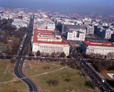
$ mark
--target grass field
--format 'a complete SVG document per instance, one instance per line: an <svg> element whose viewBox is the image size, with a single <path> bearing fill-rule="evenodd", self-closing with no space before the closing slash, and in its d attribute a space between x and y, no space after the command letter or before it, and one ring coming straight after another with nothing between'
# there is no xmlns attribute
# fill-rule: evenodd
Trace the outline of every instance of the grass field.
<svg viewBox="0 0 114 92"><path fill-rule="evenodd" d="M27 86L26 88L25 84L18 80L19 81L8 82L8 84L6 81L8 81L16 79L14 76L9 73L9 71L7 71L4 77L0 82L1 83L2 83L3 84L0 84L0 92L11 92L15 91L22 92L26 92L27 90ZM6 69L9 62L9 60L0 60L0 78L1 78L3 74ZM13 72L14 64L10 64L9 69L13 74ZM1 82L5 82L7 83L3 83Z"/></svg>
<svg viewBox="0 0 114 92"><path fill-rule="evenodd" d="M68 67L62 69L62 67L65 67L59 64L61 63L49 62L50 63L45 62L41 63L42 62L34 62L28 61L28 65L30 65L30 69L29 67L26 71L26 74L30 76L40 74L44 73L43 74L43 75L36 76L34 77L29 77L32 79L37 83L39 87L41 92L91 92L95 91L97 92L97 91L88 85L88 79L84 76L83 75L80 70L76 70L75 68L75 70ZM50 85L47 83L48 79L53 79L51 78L56 79L60 80L59 81L59 82L57 86L51 85ZM71 80L69 82L65 81L66 78L70 78ZM50 67L49 69L45 70L44 67L48 67L46 66ZM58 70L56 71L52 72L50 72L54 70ZM59 70L56 69L61 69Z"/></svg>

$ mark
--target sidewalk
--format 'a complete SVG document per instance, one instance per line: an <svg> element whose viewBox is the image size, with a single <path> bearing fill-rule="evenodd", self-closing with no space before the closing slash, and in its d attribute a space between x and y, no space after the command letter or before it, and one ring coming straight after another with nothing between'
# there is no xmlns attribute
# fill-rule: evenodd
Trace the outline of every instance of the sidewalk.
<svg viewBox="0 0 114 92"><path fill-rule="evenodd" d="M99 77L100 75L100 78L105 79L106 81L106 79L102 74L98 72L92 67L90 63L87 64L98 74ZM108 85L113 91L114 89L111 85L110 87L110 84L106 82L107 86Z"/></svg>
<svg viewBox="0 0 114 92"><path fill-rule="evenodd" d="M106 79L102 74L98 72L92 67L90 63L87 64L98 74L99 77L100 75L100 78L105 79Z"/></svg>

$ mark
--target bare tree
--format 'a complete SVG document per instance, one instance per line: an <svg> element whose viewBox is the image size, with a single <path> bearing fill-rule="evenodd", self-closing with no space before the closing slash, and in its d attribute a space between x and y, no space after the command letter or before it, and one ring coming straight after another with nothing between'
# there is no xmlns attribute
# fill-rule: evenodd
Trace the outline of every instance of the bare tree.
<svg viewBox="0 0 114 92"><path fill-rule="evenodd" d="M59 82L59 80L57 79L48 79L47 83L50 85L53 84L51 85L57 86Z"/></svg>
<svg viewBox="0 0 114 92"><path fill-rule="evenodd" d="M106 57L108 59L114 59L114 53L113 52L109 52Z"/></svg>
<svg viewBox="0 0 114 92"><path fill-rule="evenodd" d="M3 37L3 40L2 40L4 44L7 44L7 38L6 33Z"/></svg>

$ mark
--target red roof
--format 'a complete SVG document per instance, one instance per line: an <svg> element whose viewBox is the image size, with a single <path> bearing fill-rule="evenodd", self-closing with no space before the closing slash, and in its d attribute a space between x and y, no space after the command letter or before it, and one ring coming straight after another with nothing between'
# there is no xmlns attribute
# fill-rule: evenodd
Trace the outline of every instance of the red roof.
<svg viewBox="0 0 114 92"><path fill-rule="evenodd" d="M82 41L86 44L92 46L101 46L110 47L114 47L114 44L112 42L108 42L98 41Z"/></svg>
<svg viewBox="0 0 114 92"><path fill-rule="evenodd" d="M57 37L55 38L59 39L61 38Z"/></svg>
<svg viewBox="0 0 114 92"><path fill-rule="evenodd" d="M53 42L47 41L40 41L36 39L38 39L37 36L37 31L39 31L36 27L36 29L34 31L33 43L42 43L53 44L57 44L68 45L68 43L64 40L61 41L63 42L58 42L60 41L56 42L52 41ZM44 31L45 30L40 30L40 31ZM47 30L46 31L47 33Z"/></svg>

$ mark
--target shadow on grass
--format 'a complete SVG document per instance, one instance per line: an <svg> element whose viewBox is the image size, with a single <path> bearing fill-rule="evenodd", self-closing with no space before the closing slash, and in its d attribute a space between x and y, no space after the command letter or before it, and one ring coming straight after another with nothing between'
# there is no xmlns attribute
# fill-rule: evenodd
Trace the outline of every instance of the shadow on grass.
<svg viewBox="0 0 114 92"><path fill-rule="evenodd" d="M108 82L113 88L114 86L114 80L107 80L107 84Z"/></svg>
<svg viewBox="0 0 114 92"><path fill-rule="evenodd" d="M94 88L93 84L89 81L86 81L84 85L89 87L93 89L94 89Z"/></svg>
<svg viewBox="0 0 114 92"><path fill-rule="evenodd" d="M79 72L77 73L80 77L83 76L85 77L85 74Z"/></svg>
<svg viewBox="0 0 114 92"><path fill-rule="evenodd" d="M65 81L67 82L71 81L71 78L66 78Z"/></svg>
<svg viewBox="0 0 114 92"><path fill-rule="evenodd" d="M50 78L52 79L48 79L47 83L50 85L52 85L57 86L59 82L59 80L58 79L54 79Z"/></svg>

